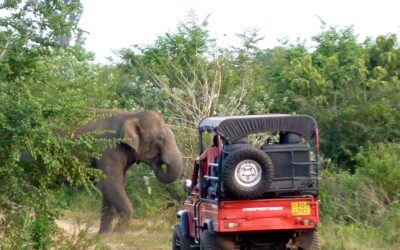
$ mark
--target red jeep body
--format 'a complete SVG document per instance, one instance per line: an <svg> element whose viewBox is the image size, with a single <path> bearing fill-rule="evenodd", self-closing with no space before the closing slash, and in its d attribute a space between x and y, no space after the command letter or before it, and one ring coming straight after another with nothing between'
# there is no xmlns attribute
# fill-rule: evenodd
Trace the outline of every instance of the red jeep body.
<svg viewBox="0 0 400 250"><path fill-rule="evenodd" d="M319 221L318 206L318 201L314 198L308 196L303 198L282 198L270 199L244 200L231 200L221 201L217 204L205 202L201 203L198 208L200 212L199 217L200 225L207 225L207 220L211 220L215 232L235 232L254 231L277 230L292 230L315 229L318 225ZM195 208L196 199L187 199L184 205L184 209L189 212L192 224L189 227L191 236L196 238L193 216Z"/></svg>
<svg viewBox="0 0 400 250"><path fill-rule="evenodd" d="M319 249L319 241L317 229L319 223L318 194L319 160L318 132L315 120L308 116L267 115L263 116L227 117L207 118L200 123L199 128L200 157L195 161L191 183L185 188L189 194L184 204L184 209L178 212L179 223L175 228L172 245L174 249L284 249L288 248ZM247 144L232 144L236 139L250 134L271 131L285 132L286 136L301 135L301 139L290 139L286 141L297 143L285 143L281 138L279 143L263 145L259 150ZM203 132L215 132L214 145L204 151L202 137ZM223 168L229 168L235 153L244 159L238 159L239 164L234 164L231 173ZM242 186L238 185L238 189L232 189L225 184L232 181L238 181ZM270 166L264 167L262 160L263 154L269 155L265 164ZM306 139L313 139L313 148L304 143ZM251 158L254 151L261 156ZM257 196L253 195L251 191L258 192ZM268 180L264 180L268 174L270 175ZM249 151L249 158L245 155ZM312 151L314 156L309 156ZM231 152L229 147L234 148Z"/></svg>

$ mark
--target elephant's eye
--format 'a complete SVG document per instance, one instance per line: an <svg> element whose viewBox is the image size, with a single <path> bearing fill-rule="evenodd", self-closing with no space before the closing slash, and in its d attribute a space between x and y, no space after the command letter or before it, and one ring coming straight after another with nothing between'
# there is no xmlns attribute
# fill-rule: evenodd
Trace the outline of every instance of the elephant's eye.
<svg viewBox="0 0 400 250"><path fill-rule="evenodd" d="M163 133L159 133L159 135L157 137L158 141L163 142L165 139L165 135Z"/></svg>

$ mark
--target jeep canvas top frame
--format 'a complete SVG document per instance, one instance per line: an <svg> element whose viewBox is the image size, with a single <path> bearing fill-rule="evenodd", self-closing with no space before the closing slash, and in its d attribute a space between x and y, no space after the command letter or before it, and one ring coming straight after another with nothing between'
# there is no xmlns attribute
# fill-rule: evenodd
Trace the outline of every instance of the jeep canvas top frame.
<svg viewBox="0 0 400 250"><path fill-rule="evenodd" d="M268 114L266 115L240 116L214 117L209 117L202 120L198 126L199 132L212 131L216 132L231 142L239 138L250 134L262 132L270 132L279 131L292 132L300 134L308 139L319 133L318 132L316 121L312 117L305 115L296 115L274 114Z"/></svg>

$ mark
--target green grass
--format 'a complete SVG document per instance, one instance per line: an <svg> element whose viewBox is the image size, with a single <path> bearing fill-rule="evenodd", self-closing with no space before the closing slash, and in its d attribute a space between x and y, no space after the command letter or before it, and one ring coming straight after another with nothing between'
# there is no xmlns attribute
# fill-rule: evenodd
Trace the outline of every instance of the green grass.
<svg viewBox="0 0 400 250"><path fill-rule="evenodd" d="M354 223L348 225L331 221L332 222L326 222L321 225L319 229L320 235L321 237L322 249L339 250L344 250L342 249L351 250L393 250L400 249L400 247L397 243L386 241L383 236L386 232L381 230L377 228L367 227L366 226Z"/></svg>
<svg viewBox="0 0 400 250"><path fill-rule="evenodd" d="M171 244L172 226L168 223L160 221L143 220L137 219L132 219L130 230L125 233L121 234L112 234L106 235L101 237L101 241L106 244L112 249L139 249L148 250L152 249L156 250L171 249Z"/></svg>

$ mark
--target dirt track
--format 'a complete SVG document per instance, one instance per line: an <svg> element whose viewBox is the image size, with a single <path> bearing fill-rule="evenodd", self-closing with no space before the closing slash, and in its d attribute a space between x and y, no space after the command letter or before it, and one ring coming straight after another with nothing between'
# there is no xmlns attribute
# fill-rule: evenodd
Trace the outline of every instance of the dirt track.
<svg viewBox="0 0 400 250"><path fill-rule="evenodd" d="M79 223L64 219L60 219L56 220L57 225L67 233L71 235L72 235L78 232L79 231L87 228L88 233L89 235L93 235L97 233L99 228L98 226L94 225L89 225L86 223Z"/></svg>
<svg viewBox="0 0 400 250"><path fill-rule="evenodd" d="M126 233L119 234L115 233L103 235L101 236L100 241L111 249L132 250L140 249L143 250L159 250L170 249L171 242L170 241L172 229L166 224L161 222L155 223L147 220L133 219L131 227ZM86 222L74 222L73 220L65 219L60 219L56 221L57 225L65 231L69 236L75 236L79 234L80 230L84 230L87 231L87 236L90 238L96 237L99 227L98 223Z"/></svg>

